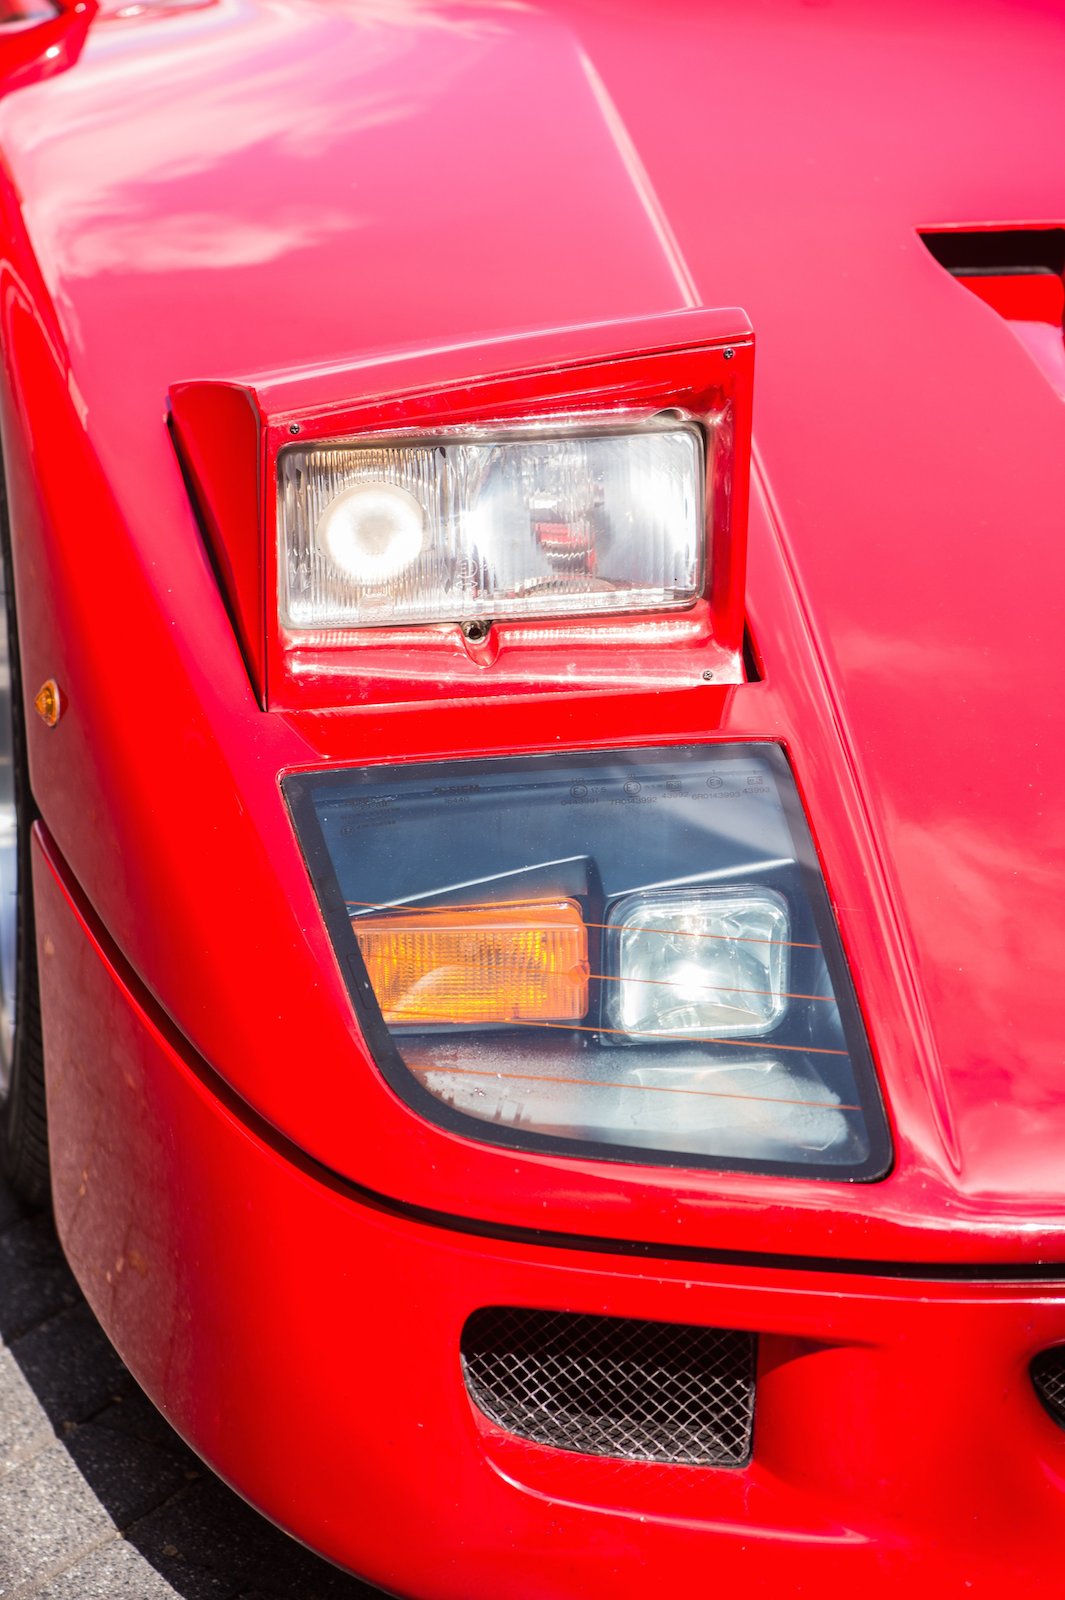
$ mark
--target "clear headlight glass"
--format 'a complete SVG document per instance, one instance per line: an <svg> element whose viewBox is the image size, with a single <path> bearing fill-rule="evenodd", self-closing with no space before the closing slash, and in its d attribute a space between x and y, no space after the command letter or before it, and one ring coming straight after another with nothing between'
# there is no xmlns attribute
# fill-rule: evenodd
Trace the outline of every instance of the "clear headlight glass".
<svg viewBox="0 0 1065 1600"><path fill-rule="evenodd" d="M627 1038L680 1038L693 1034L754 1037L769 1032L782 1020L787 1006L787 977L790 926L785 901L769 891L679 890L626 896L612 908L606 931L608 962L613 974L606 1009L609 1025Z"/></svg>
<svg viewBox="0 0 1065 1600"><path fill-rule="evenodd" d="M479 436L460 434L413 441L359 442L286 447L279 455L279 605L283 626L306 632L409 624L671 609L690 606L702 591L705 560L704 459L702 434L696 426L674 422L635 429Z"/></svg>
<svg viewBox="0 0 1065 1600"><path fill-rule="evenodd" d="M481 1139L624 1159L853 1177L877 1177L889 1162L888 1137L859 1013L803 814L783 754L773 745L714 746L431 764L295 775L284 779L286 793L367 1042L392 1086L429 1119Z"/></svg>

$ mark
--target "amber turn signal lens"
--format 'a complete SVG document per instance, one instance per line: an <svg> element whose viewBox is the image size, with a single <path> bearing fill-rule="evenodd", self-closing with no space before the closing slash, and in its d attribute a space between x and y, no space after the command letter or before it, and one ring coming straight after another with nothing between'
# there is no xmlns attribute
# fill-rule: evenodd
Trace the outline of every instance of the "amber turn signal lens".
<svg viewBox="0 0 1065 1600"><path fill-rule="evenodd" d="M61 693L55 680L49 678L40 688L34 700L35 709L48 728L54 728L59 721L63 708Z"/></svg>
<svg viewBox="0 0 1065 1600"><path fill-rule="evenodd" d="M577 1021L586 1014L588 1003L587 936L578 904L570 900L452 909L421 909L352 918L352 925L385 1021L393 1025L440 1024L504 1024L523 1021Z"/></svg>

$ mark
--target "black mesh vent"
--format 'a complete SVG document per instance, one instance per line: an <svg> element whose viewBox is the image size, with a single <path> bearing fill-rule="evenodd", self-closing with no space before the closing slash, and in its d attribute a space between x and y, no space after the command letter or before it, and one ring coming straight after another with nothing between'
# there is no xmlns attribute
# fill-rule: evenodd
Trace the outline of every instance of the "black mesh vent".
<svg viewBox="0 0 1065 1600"><path fill-rule="evenodd" d="M1035 1357L1031 1364L1031 1376L1038 1395L1048 1413L1059 1426L1065 1427L1065 1344L1045 1350Z"/></svg>
<svg viewBox="0 0 1065 1600"><path fill-rule="evenodd" d="M645 1461L737 1467L750 1459L754 1401L755 1336L744 1332L639 1320L505 1308L486 1308L470 1317L462 1338L464 1378L472 1398L487 1416L506 1430L540 1444L581 1453Z"/></svg>

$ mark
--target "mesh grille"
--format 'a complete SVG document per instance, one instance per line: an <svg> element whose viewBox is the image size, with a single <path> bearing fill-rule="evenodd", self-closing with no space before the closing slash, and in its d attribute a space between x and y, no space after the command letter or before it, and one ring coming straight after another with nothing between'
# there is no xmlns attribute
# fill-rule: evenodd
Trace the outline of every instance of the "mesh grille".
<svg viewBox="0 0 1065 1600"><path fill-rule="evenodd" d="M645 1461L740 1467L750 1459L754 1404L754 1336L747 1333L686 1325L509 1308L486 1308L470 1317L462 1338L464 1378L472 1398L490 1419L514 1434L544 1445L581 1453Z"/></svg>
<svg viewBox="0 0 1065 1600"><path fill-rule="evenodd" d="M1057 1346L1042 1352L1033 1359L1031 1366L1031 1376L1038 1395L1049 1414L1060 1426L1065 1427L1065 1346Z"/></svg>

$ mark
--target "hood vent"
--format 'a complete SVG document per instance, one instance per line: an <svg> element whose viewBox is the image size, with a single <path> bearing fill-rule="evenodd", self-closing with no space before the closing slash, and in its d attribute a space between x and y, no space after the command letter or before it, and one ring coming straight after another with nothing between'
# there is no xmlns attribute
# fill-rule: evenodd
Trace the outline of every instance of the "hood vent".
<svg viewBox="0 0 1065 1600"><path fill-rule="evenodd" d="M921 240L938 263L964 287L999 314L1057 392L1065 399L1065 226L933 230L920 232Z"/></svg>

